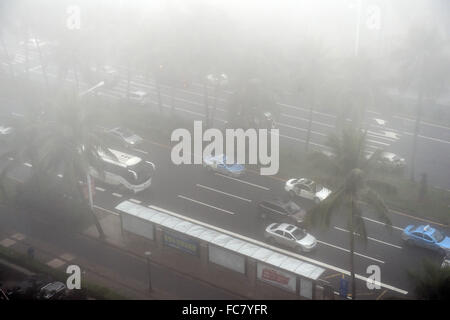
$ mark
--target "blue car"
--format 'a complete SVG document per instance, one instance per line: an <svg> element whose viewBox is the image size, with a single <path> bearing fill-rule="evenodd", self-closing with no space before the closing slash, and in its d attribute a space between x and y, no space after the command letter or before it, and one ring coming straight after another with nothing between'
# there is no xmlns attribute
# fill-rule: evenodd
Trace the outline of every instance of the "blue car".
<svg viewBox="0 0 450 320"><path fill-rule="evenodd" d="M445 236L438 230L428 225L421 225L417 226L413 225L409 225L403 230L402 238L406 243L411 245L415 245L429 249L434 250L445 256L450 253L450 237Z"/></svg>
<svg viewBox="0 0 450 320"><path fill-rule="evenodd" d="M243 165L239 164L227 164L226 161L226 156L222 154L214 157L205 157L203 160L203 166L210 170L216 171L221 173L224 174L232 176L242 176L245 172L245 168Z"/></svg>

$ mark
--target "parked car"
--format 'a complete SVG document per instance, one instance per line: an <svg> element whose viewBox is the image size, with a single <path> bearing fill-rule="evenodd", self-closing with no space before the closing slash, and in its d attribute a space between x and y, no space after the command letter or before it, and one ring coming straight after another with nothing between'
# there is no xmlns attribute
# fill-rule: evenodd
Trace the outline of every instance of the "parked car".
<svg viewBox="0 0 450 320"><path fill-rule="evenodd" d="M429 225L421 225L417 226L413 225L408 225L404 230L402 234L402 238L407 244L414 245L422 247L436 251L444 256L450 254L450 237L443 235L440 231L435 228L433 228Z"/></svg>
<svg viewBox="0 0 450 320"><path fill-rule="evenodd" d="M285 190L293 197L297 196L300 197L312 200L316 203L319 203L327 198L332 192L332 191L317 183L312 180L305 178L295 178L287 181L285 185Z"/></svg>
<svg viewBox="0 0 450 320"><path fill-rule="evenodd" d="M302 208L292 201L283 201L279 199L267 201L262 201L258 204L260 216L263 220L264 219L268 218L274 221L282 223L290 223L298 226L302 225L306 216L306 211Z"/></svg>
<svg viewBox="0 0 450 320"><path fill-rule="evenodd" d="M64 283L57 281L48 284L41 288L37 296L38 299L43 300L58 300L64 297L66 289L66 287Z"/></svg>
<svg viewBox="0 0 450 320"><path fill-rule="evenodd" d="M115 140L120 143L126 146L127 147L134 147L140 145L144 140L142 137L134 133L130 130L125 128L119 127L115 127L117 128L110 129L106 131L106 134L110 135L111 140Z"/></svg>
<svg viewBox="0 0 450 320"><path fill-rule="evenodd" d="M51 281L50 278L44 275L33 275L15 285L7 290L7 294L10 300L30 300L35 298L40 289Z"/></svg>
<svg viewBox="0 0 450 320"><path fill-rule="evenodd" d="M294 249L299 252L310 252L316 247L317 241L314 236L306 232L306 230L287 223L272 223L266 228L265 233L265 237L270 243L284 245Z"/></svg>
<svg viewBox="0 0 450 320"><path fill-rule="evenodd" d="M220 154L222 155L205 157L203 160L203 166L209 170L216 171L227 175L234 176L241 176L245 174L245 166L240 164L226 164L227 159L225 154Z"/></svg>

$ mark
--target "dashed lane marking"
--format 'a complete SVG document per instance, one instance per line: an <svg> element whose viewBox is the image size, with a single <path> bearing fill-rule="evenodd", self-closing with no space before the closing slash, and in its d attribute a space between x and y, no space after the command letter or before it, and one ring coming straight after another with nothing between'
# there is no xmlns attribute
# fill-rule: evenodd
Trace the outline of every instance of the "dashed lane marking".
<svg viewBox="0 0 450 320"><path fill-rule="evenodd" d="M216 210L224 212L229 214L234 215L235 213L224 209L213 206L209 204L192 199L181 195L178 195L178 197L195 203L208 207L212 208Z"/></svg>
<svg viewBox="0 0 450 320"><path fill-rule="evenodd" d="M344 251L349 253L350 251L350 250L334 245L318 240L317 241L318 243L322 243L323 244L334 248L340 250ZM354 253L355 255L371 260L384 264L385 262L381 260L355 252Z"/></svg>
<svg viewBox="0 0 450 320"><path fill-rule="evenodd" d="M75 256L69 253L66 253L62 254L58 257L64 260L69 262L73 260L74 258L75 260Z"/></svg>
<svg viewBox="0 0 450 320"><path fill-rule="evenodd" d="M112 193L113 196L121 198L123 196L120 194L116 193Z"/></svg>
<svg viewBox="0 0 450 320"><path fill-rule="evenodd" d="M368 236L367 239L390 246L400 249L402 249L402 247L397 245L392 244L376 239ZM348 233L351 232L345 229L334 226L334 229ZM356 233L354 233L355 235L360 236L360 234Z"/></svg>
<svg viewBox="0 0 450 320"><path fill-rule="evenodd" d="M131 198L128 200L137 204L141 204L142 202L139 200L133 199Z"/></svg>
<svg viewBox="0 0 450 320"><path fill-rule="evenodd" d="M222 191L209 187L200 184L196 184L196 186L201 188L205 189L219 193L232 197L248 202L252 202L253 201L242 197L240 197L235 195Z"/></svg>
<svg viewBox="0 0 450 320"><path fill-rule="evenodd" d="M371 219L366 217L361 217L365 220L373 222L381 225L386 226L386 224L382 222L374 220L375 219ZM391 227L400 231L403 231L403 228L395 227L397 226L393 226Z"/></svg>
<svg viewBox="0 0 450 320"><path fill-rule="evenodd" d="M229 179L233 180L249 185L259 188L266 191L269 191L270 189L266 187L255 184L239 179L232 177L219 173L215 173L215 175L223 177Z"/></svg>

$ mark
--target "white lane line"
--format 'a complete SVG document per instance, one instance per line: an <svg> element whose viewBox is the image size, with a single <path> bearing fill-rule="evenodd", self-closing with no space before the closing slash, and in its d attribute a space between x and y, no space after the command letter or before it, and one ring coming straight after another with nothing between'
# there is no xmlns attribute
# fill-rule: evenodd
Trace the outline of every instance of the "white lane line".
<svg viewBox="0 0 450 320"><path fill-rule="evenodd" d="M253 201L242 197L240 197L235 195L222 191L209 187L200 184L196 184L196 186L202 188L219 193L232 197L248 202L252 202Z"/></svg>
<svg viewBox="0 0 450 320"><path fill-rule="evenodd" d="M447 127L442 125L434 124L429 122L423 121L421 121L421 124L425 124L425 125L437 127L443 129L450 130L450 127ZM400 116L393 116L393 118L401 119L402 120L406 120L412 122L416 122L416 120Z"/></svg>
<svg viewBox="0 0 450 320"><path fill-rule="evenodd" d="M215 175L223 177L229 179L233 180L249 185L259 188L263 190L269 191L270 189L263 186L262 186L255 184L242 180L232 177L219 173L215 173Z"/></svg>
<svg viewBox="0 0 450 320"><path fill-rule="evenodd" d="M350 250L343 248L340 247L335 245L329 244L325 242L318 240L317 241L317 242L323 244L346 252L350 252ZM385 262L381 260L364 255L356 252L354 252L354 254L371 260L384 264Z"/></svg>
<svg viewBox="0 0 450 320"><path fill-rule="evenodd" d="M146 154L148 154L148 152L144 151L139 149L133 148L134 151L136 151Z"/></svg>
<svg viewBox="0 0 450 320"><path fill-rule="evenodd" d="M29 163L26 163L25 161L24 165L28 167L32 167L33 166Z"/></svg>
<svg viewBox="0 0 450 320"><path fill-rule="evenodd" d="M304 121L309 122L309 119L292 115L284 113L280 113L281 116L285 116L285 117ZM336 127L333 125L327 124L322 122L314 121L311 122L314 124L315 124L323 126L334 129Z"/></svg>
<svg viewBox="0 0 450 320"><path fill-rule="evenodd" d="M402 247L379 240L371 237L367 237L367 239L384 244L390 246L400 249L402 249ZM341 231L348 233L351 231L349 231L335 226L334 228ZM360 234L356 233L354 233L355 235L360 236Z"/></svg>
<svg viewBox="0 0 450 320"><path fill-rule="evenodd" d="M291 105L278 102L277 103L277 104L285 107L294 109L302 111L306 111L309 112L309 109L296 106ZM317 111L313 111L314 114L318 114L326 116L332 118L336 118L336 116L330 114L324 113Z"/></svg>
<svg viewBox="0 0 450 320"><path fill-rule="evenodd" d="M302 128L293 126L286 124L278 122L277 123L278 125L293 129L305 132L307 132L307 129ZM322 136L327 136L327 135L317 131L311 130L311 133L314 134Z"/></svg>
<svg viewBox="0 0 450 320"><path fill-rule="evenodd" d="M178 197L195 203L203 205L207 207L213 208L213 209L224 212L229 214L234 215L235 213L230 211L213 206L209 204L204 203L190 198L180 195L178 195Z"/></svg>
<svg viewBox="0 0 450 320"><path fill-rule="evenodd" d="M288 250L273 246L263 242L217 227L183 215L174 212L157 206L149 205L149 208L164 212L171 215L179 218L205 227L249 242L257 245L283 254L297 259L314 264L323 268L329 269L346 275L350 277L350 272L342 268L313 259L307 256L301 255ZM408 294L408 291L383 283L376 281L375 280L375 284L387 289L406 295ZM366 277L358 274L354 274L356 278L363 281L366 284L369 279ZM118 215L118 214L107 209L96 207L102 210Z"/></svg>
<svg viewBox="0 0 450 320"><path fill-rule="evenodd" d="M15 159L12 157L8 157L8 160L13 161Z"/></svg>
<svg viewBox="0 0 450 320"><path fill-rule="evenodd" d="M386 226L386 224L382 222L377 221L366 217L361 217L365 220L373 222L381 225ZM392 226L392 228L402 231L403 231L403 229L395 226Z"/></svg>
<svg viewBox="0 0 450 320"><path fill-rule="evenodd" d="M121 198L123 196L120 194L116 193L112 193L113 196Z"/></svg>
<svg viewBox="0 0 450 320"><path fill-rule="evenodd" d="M103 188L99 187L95 187L96 190L104 192L106 190Z"/></svg>
<svg viewBox="0 0 450 320"><path fill-rule="evenodd" d="M136 200L136 199L131 198L128 200L137 204L141 204L142 202L140 200Z"/></svg>
<svg viewBox="0 0 450 320"><path fill-rule="evenodd" d="M374 140L369 139L365 139L369 142L370 142L383 145L385 146L389 146L390 144Z"/></svg>
<svg viewBox="0 0 450 320"><path fill-rule="evenodd" d="M56 175L60 178L63 178L63 175L61 174Z"/></svg>

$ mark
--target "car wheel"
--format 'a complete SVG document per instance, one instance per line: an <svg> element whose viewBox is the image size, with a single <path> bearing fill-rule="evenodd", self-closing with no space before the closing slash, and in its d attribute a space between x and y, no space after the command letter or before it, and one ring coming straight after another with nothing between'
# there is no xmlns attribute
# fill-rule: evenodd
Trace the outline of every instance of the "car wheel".
<svg viewBox="0 0 450 320"><path fill-rule="evenodd" d="M314 203L317 204L321 203L320 202L320 199L317 197L314 198Z"/></svg>

